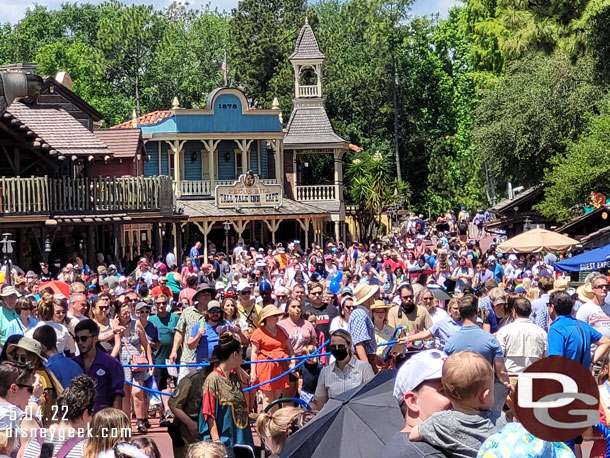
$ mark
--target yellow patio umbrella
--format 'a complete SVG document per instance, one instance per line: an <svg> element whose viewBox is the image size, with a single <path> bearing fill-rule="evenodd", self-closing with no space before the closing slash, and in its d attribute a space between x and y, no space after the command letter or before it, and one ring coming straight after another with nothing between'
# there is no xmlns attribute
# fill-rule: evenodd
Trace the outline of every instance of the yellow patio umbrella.
<svg viewBox="0 0 610 458"><path fill-rule="evenodd" d="M497 249L503 253L522 253L539 252L543 250L548 251L564 250L569 249L580 243L576 240L556 232L543 229L537 228L518 235L500 244Z"/></svg>

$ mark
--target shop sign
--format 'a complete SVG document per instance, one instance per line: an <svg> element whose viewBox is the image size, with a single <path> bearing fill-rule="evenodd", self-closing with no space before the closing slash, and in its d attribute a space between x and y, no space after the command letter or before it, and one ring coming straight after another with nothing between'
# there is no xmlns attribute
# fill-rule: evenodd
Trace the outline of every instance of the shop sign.
<svg viewBox="0 0 610 458"><path fill-rule="evenodd" d="M259 179L251 170L248 173L241 175L237 181L230 185L217 185L215 191L215 203L218 208L247 208L280 207L282 204L282 186L278 184L264 184Z"/></svg>

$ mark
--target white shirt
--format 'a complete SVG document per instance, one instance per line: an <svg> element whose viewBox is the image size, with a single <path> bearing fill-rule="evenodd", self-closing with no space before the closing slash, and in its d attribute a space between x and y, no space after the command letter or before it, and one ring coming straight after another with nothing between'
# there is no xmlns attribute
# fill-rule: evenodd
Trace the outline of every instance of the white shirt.
<svg viewBox="0 0 610 458"><path fill-rule="evenodd" d="M429 313L430 317L432 320L433 324L434 324L448 317L449 316L447 312L439 307L435 307L433 311Z"/></svg>
<svg viewBox="0 0 610 458"><path fill-rule="evenodd" d="M371 380L375 375L370 364L352 357L342 371L334 362L323 368L319 376L318 383L315 394L315 401L326 402L329 398L333 398L351 389L355 388L364 384Z"/></svg>
<svg viewBox="0 0 610 458"><path fill-rule="evenodd" d="M33 338L33 334L36 329L44 325L48 325L54 328L57 336L57 345L56 345L58 353L64 353L65 350L69 350L72 351L71 344L73 341L67 327L65 325L51 321L40 321L37 325L26 332L25 337Z"/></svg>
<svg viewBox="0 0 610 458"><path fill-rule="evenodd" d="M528 318L517 318L515 321L502 327L497 333L496 337L503 351L505 364L509 375L517 375L521 373L531 364L547 356L548 344L547 335L545 331L535 324Z"/></svg>
<svg viewBox="0 0 610 458"><path fill-rule="evenodd" d="M610 305L599 306L592 301L589 301L581 306L576 313L575 318L585 322L605 336L610 338Z"/></svg>

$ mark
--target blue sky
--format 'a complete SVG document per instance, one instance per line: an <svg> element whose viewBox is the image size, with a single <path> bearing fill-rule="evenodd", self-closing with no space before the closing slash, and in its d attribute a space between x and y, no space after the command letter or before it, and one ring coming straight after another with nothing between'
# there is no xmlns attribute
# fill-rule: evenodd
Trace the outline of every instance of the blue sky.
<svg viewBox="0 0 610 458"><path fill-rule="evenodd" d="M46 6L52 9L60 8L61 3L66 0L37 0L36 2L29 0L0 0L0 22L9 22L14 23L21 19L28 7L32 7L35 3ZM458 0L415 0L412 11L414 15L422 15L434 13L439 13L445 18L450 7L458 3ZM220 10L225 10L229 11L237 6L239 0L210 0L212 8L216 7ZM125 3L153 4L158 8L162 8L168 5L173 0L121 0ZM199 0L189 2L196 7L202 7L207 2ZM90 3L102 3L103 0L89 0Z"/></svg>

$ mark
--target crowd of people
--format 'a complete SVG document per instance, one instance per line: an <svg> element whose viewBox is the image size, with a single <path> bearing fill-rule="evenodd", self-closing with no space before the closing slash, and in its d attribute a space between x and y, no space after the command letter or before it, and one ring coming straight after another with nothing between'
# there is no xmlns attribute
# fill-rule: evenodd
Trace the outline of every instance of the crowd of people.
<svg viewBox="0 0 610 458"><path fill-rule="evenodd" d="M510 431L526 435L510 405L512 389L525 367L548 355L566 355L600 374L600 385L607 384L610 317L607 276L595 272L576 291L552 269L563 253L502 255L493 242L483 250L478 239L467 239L460 225L468 216L463 209L457 218L450 212L431 225L414 217L403 231L369 243L328 241L306 247L297 240L264 247L237 239L227 254L197 242L177 255L139 257L127 270L100 257L94 269L78 257L55 273L44 263L39 271L16 275L2 286L0 314L0 421L5 427L4 455L38 457L44 442L36 431L48 430L58 458L104 454L157 457L155 441L130 440L133 418L135 431L145 435L154 421L169 430L175 457L232 456L234 446L254 447L257 434L264 448L278 455L286 438L314 416L302 407L282 406L284 398L299 398L317 412L328 400L368 382L381 370L400 367L394 392L407 424L388 444L383 456L478 456L496 456L489 436L502 440ZM579 453L579 440L563 444L537 444L561 454ZM92 431L84 438L64 433L81 428ZM69 295L59 292L53 280L69 284ZM106 437L109 430L120 431L115 437ZM5 434L14 429L25 434Z"/></svg>

